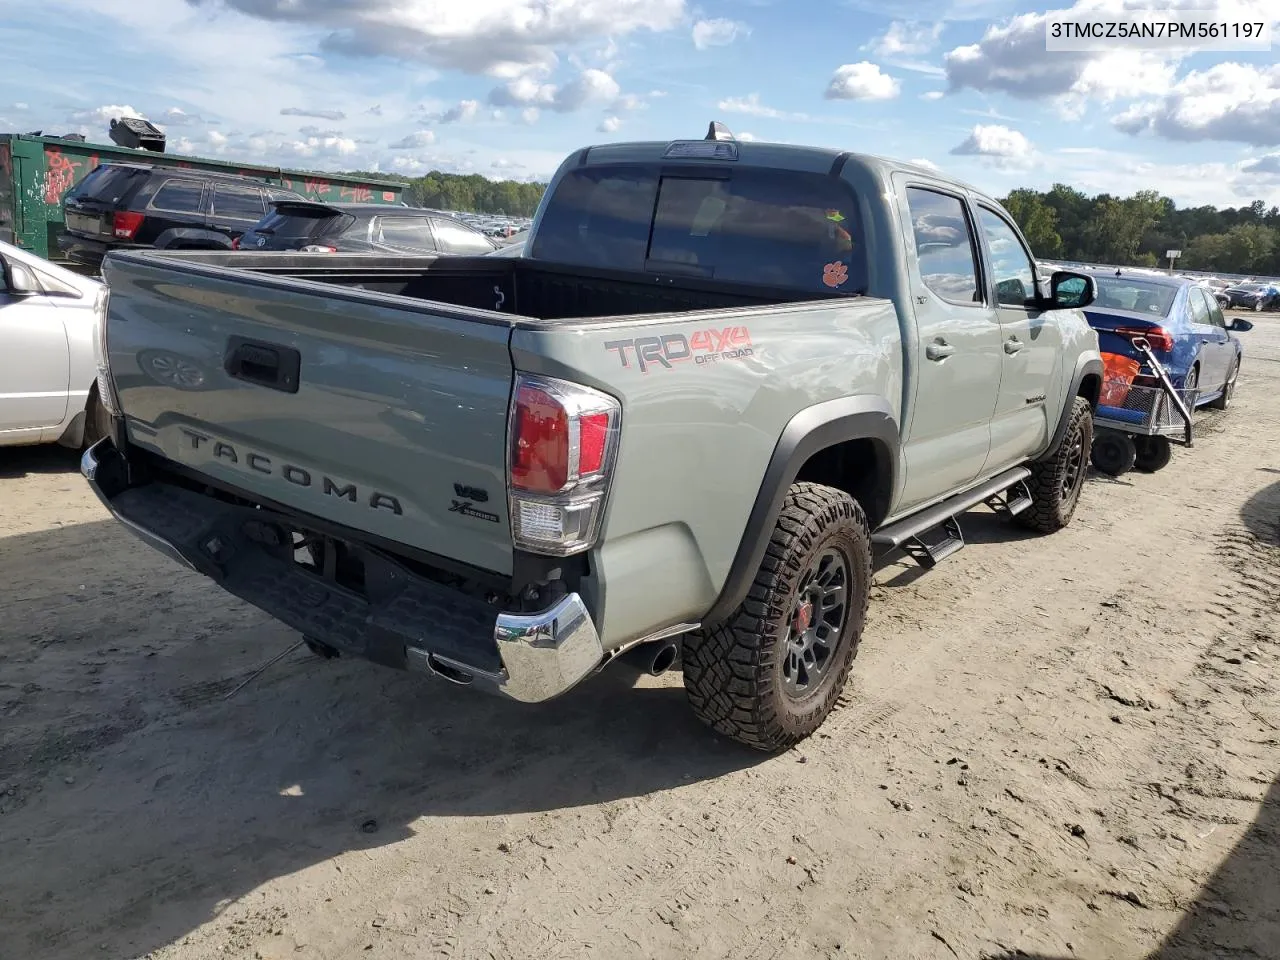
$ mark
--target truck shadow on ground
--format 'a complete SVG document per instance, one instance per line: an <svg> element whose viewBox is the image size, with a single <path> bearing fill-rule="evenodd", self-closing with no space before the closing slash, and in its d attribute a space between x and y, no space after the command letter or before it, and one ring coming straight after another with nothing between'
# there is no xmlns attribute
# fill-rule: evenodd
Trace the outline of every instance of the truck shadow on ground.
<svg viewBox="0 0 1280 960"><path fill-rule="evenodd" d="M634 690L623 675L601 674L555 702L524 707L452 687L442 681L346 660L323 661L299 650L228 700L225 696L259 664L296 641L297 636L142 546L112 522L93 522L0 540L0 581L11 585L0 621L0 787L0 928L22 957L137 956L173 942L214 916L220 903L348 851L380 847L426 832L434 843L418 853L447 859L454 837L449 818L495 816L493 844L538 831L537 813L600 805L709 780L763 762L767 757L717 737L691 716L678 678L645 678ZM52 574L27 573L38 565Z"/></svg>
<svg viewBox="0 0 1280 960"><path fill-rule="evenodd" d="M17 478L32 474L53 474L78 472L82 452L53 444L42 445L0 448L0 478Z"/></svg>

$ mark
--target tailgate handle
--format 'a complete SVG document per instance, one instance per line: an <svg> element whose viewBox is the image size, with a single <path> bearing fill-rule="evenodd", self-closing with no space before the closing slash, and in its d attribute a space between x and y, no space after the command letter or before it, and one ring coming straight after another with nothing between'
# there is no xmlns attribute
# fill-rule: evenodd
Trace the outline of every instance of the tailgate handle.
<svg viewBox="0 0 1280 960"><path fill-rule="evenodd" d="M275 344L238 337L231 337L228 341L225 365L226 372L233 378L257 385L289 393L296 393L299 387L300 355L297 350Z"/></svg>

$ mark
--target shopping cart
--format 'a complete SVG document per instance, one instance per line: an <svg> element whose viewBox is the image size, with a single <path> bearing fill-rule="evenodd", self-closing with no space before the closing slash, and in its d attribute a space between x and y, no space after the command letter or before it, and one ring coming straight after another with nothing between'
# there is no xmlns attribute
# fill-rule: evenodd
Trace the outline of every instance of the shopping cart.
<svg viewBox="0 0 1280 960"><path fill-rule="evenodd" d="M1135 468L1147 472L1159 471L1171 461L1173 443L1188 447L1193 446L1193 413L1197 391L1175 387L1145 338L1135 337L1131 343L1143 356L1157 383L1153 385L1133 383L1142 365L1136 360L1116 354L1103 354L1105 372L1099 403L1094 416L1095 430L1091 458L1095 469L1112 476L1120 476Z"/></svg>

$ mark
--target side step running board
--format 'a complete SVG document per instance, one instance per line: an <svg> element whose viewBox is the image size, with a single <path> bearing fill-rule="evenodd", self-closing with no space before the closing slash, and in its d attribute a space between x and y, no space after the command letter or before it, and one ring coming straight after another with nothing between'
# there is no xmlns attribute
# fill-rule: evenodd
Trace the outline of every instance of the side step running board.
<svg viewBox="0 0 1280 960"><path fill-rule="evenodd" d="M902 549L921 566L928 569L965 546L957 515L983 502L996 512L1008 516L1016 515L1031 506L1032 500L1026 482L1032 474L1026 467L1019 467L1007 471L970 490L943 501L919 513L877 530L871 537L872 543L885 550ZM941 526L945 535L939 542L928 542L922 535Z"/></svg>

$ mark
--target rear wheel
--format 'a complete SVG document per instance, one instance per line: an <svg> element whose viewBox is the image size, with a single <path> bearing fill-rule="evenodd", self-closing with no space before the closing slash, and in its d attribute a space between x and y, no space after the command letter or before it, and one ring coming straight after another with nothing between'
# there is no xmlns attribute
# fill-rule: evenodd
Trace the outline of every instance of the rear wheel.
<svg viewBox="0 0 1280 960"><path fill-rule="evenodd" d="M819 484L799 483L791 486L747 598L725 622L685 635L682 660L685 687L694 713L712 729L753 748L771 752L788 748L815 732L831 711L844 686L861 638L869 595L872 555L868 523L859 504L844 492Z"/></svg>
<svg viewBox="0 0 1280 960"><path fill-rule="evenodd" d="M1033 505L1016 515L1017 522L1026 528L1045 533L1052 533L1066 526L1074 515L1085 480L1087 456L1093 440L1092 407L1086 398L1076 396L1072 401L1067 430L1056 452L1048 459L1031 464L1032 475L1027 482Z"/></svg>
<svg viewBox="0 0 1280 960"><path fill-rule="evenodd" d="M1095 468L1102 473L1115 477L1121 476L1133 469L1136 461L1137 451L1133 440L1130 436L1113 430L1099 430L1092 443L1091 460Z"/></svg>
<svg viewBox="0 0 1280 960"><path fill-rule="evenodd" d="M1234 362L1227 380L1223 386L1222 393L1207 405L1211 408L1219 410L1225 410L1229 408L1233 395L1240 368L1240 362L1238 357Z"/></svg>
<svg viewBox="0 0 1280 960"><path fill-rule="evenodd" d="M1158 436L1137 437L1132 440L1135 450L1135 457L1134 466L1139 470L1145 472L1155 472L1162 469L1170 463L1172 455L1172 445L1168 437Z"/></svg>

